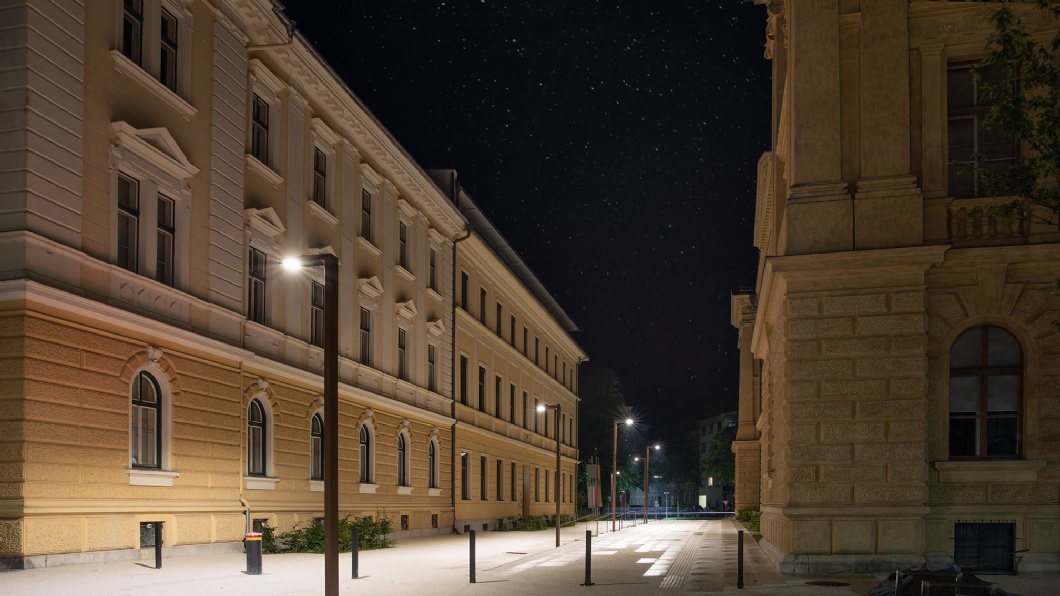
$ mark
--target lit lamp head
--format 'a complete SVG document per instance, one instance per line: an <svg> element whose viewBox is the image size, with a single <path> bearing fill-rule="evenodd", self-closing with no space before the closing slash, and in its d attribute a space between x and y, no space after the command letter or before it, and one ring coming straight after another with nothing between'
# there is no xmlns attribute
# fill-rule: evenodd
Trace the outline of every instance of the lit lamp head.
<svg viewBox="0 0 1060 596"><path fill-rule="evenodd" d="M297 257L287 257L282 260L282 265L285 270L289 272L295 272L301 270L303 267L303 262L301 258Z"/></svg>

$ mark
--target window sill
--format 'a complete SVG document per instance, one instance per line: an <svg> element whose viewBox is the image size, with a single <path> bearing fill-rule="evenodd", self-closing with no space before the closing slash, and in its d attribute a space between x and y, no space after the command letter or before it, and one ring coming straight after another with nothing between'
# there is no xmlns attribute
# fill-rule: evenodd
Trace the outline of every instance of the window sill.
<svg viewBox="0 0 1060 596"><path fill-rule="evenodd" d="M436 301L441 302L443 298L440 293L433 288L429 287L427 289L427 295L432 299Z"/></svg>
<svg viewBox="0 0 1060 596"><path fill-rule="evenodd" d="M428 491L428 496L434 497L441 496L442 490L441 488L429 488Z"/></svg>
<svg viewBox="0 0 1060 596"><path fill-rule="evenodd" d="M197 113L197 109L175 92L171 90L118 50L110 50L115 70L127 76L160 99L175 110L186 119L189 119Z"/></svg>
<svg viewBox="0 0 1060 596"><path fill-rule="evenodd" d="M415 282L415 275L402 265L399 264L395 266L396 272L402 277L411 282Z"/></svg>
<svg viewBox="0 0 1060 596"><path fill-rule="evenodd" d="M309 485L310 492L324 492L324 480L310 480Z"/></svg>
<svg viewBox="0 0 1060 596"><path fill-rule="evenodd" d="M362 248L364 248L368 252L377 257L381 255L382 253L381 249L375 246L371 241L367 239L362 236L358 236L357 240L358 240Z"/></svg>
<svg viewBox="0 0 1060 596"><path fill-rule="evenodd" d="M129 476L129 486L172 487L174 479L180 476L179 472L169 471L156 469L138 468L128 468L127 472Z"/></svg>
<svg viewBox="0 0 1060 596"><path fill-rule="evenodd" d="M256 157L248 153L245 156L245 162L248 169L254 171L268 182L274 187L279 187L284 181L283 177L270 167L262 162Z"/></svg>
<svg viewBox="0 0 1060 596"><path fill-rule="evenodd" d="M251 476L245 476L244 479L247 490L275 490L275 486L279 482L278 478Z"/></svg>
<svg viewBox="0 0 1060 596"><path fill-rule="evenodd" d="M414 487L408 486L397 486L397 493L400 495L412 495L413 493Z"/></svg>
<svg viewBox="0 0 1060 596"><path fill-rule="evenodd" d="M378 484L363 483L359 483L359 492L363 494L375 494L378 488Z"/></svg>
<svg viewBox="0 0 1060 596"><path fill-rule="evenodd" d="M336 226L339 224L339 219L325 208L313 200L308 200L309 206L311 212L329 225Z"/></svg>
<svg viewBox="0 0 1060 596"><path fill-rule="evenodd" d="M933 463L933 467L939 472L939 482L1032 482L1038 480L1038 472L1045 468L1046 462L1042 460L970 460L966 461L938 461Z"/></svg>

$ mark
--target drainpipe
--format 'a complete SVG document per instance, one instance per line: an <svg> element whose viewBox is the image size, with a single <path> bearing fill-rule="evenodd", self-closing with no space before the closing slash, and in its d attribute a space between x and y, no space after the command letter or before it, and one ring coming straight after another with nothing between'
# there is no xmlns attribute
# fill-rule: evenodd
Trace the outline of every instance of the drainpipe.
<svg viewBox="0 0 1060 596"><path fill-rule="evenodd" d="M454 532L456 528L456 516L455 512L456 496L456 459L457 455L456 436L457 373L456 332L456 298L455 294L457 281L457 244L471 237L473 233L469 223L464 232L464 236L454 239L452 250L453 274L453 298L451 306L452 323L451 336L451 350L452 356L451 360L453 371L451 378L451 417L453 421L451 427L451 499L454 515ZM450 197L454 204L458 206L458 187L455 174L451 178Z"/></svg>

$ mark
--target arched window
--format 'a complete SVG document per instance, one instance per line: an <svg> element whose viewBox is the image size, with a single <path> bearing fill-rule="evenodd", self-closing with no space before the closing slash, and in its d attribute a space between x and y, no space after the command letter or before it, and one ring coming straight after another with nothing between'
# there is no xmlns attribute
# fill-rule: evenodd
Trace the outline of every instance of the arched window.
<svg viewBox="0 0 1060 596"><path fill-rule="evenodd" d="M323 439L324 432L322 416L318 413L313 415L311 423L311 480L324 480L324 468L323 455L324 443Z"/></svg>
<svg viewBox="0 0 1060 596"><path fill-rule="evenodd" d="M397 484L400 486L410 486L409 477L408 444L404 433L398 434L397 449Z"/></svg>
<svg viewBox="0 0 1060 596"><path fill-rule="evenodd" d="M988 325L968 329L955 340L950 351L949 407L950 412L949 453L951 458L1015 458L1021 456L1021 416L1023 373L1023 359L1020 344L1012 334L1002 328Z"/></svg>
<svg viewBox="0 0 1060 596"><path fill-rule="evenodd" d="M429 488L438 488L438 478L437 465L438 463L436 442L433 439L428 442L428 484Z"/></svg>
<svg viewBox="0 0 1060 596"><path fill-rule="evenodd" d="M266 436L267 422L265 410L258 399L253 399L250 403L248 414L247 443L248 447L248 475L255 476L266 476Z"/></svg>
<svg viewBox="0 0 1060 596"><path fill-rule="evenodd" d="M360 475L359 481L362 483L372 483L371 464L371 432L366 424L361 425L359 439L359 453Z"/></svg>
<svg viewBox="0 0 1060 596"><path fill-rule="evenodd" d="M161 392L154 377L146 372L139 372L133 381L131 389L131 466L142 468L161 468L161 445Z"/></svg>

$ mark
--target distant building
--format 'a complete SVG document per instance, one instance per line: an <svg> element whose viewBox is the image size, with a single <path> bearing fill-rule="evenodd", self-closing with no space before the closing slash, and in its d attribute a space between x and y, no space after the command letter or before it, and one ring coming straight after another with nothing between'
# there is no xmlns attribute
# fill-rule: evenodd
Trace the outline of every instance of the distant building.
<svg viewBox="0 0 1060 596"><path fill-rule="evenodd" d="M701 476L698 505L708 510L719 511L731 509L733 505L733 496L734 488L732 484L724 484L718 479L708 476L704 472ZM737 423L737 416L735 412L730 412L700 421L698 427L698 452L701 471L704 464L711 454L711 447L715 437L718 433L727 428L735 427ZM726 445L727 452L732 447Z"/></svg>
<svg viewBox="0 0 1060 596"><path fill-rule="evenodd" d="M761 506L762 545L783 572L884 571L930 561L954 561L969 569L1060 574L1060 336L1053 327L1060 305L1050 293L1060 275L1060 234L1055 223L993 218L988 207L1004 199L987 198L974 175L979 169L1004 167L1030 148L978 124L987 108L968 68L984 55L993 4L976 2L884 0L862 1L755 0L767 6L766 53L773 66L772 149L760 157L754 242L761 254L756 292L732 297L732 319L741 343L739 422L737 440L737 507ZM1052 40L1059 23L1027 3L1013 5L1037 40Z"/></svg>
<svg viewBox="0 0 1060 596"><path fill-rule="evenodd" d="M285 17L270 0L195 2L180 0L91 0L86 3L10 3L3 9L5 29L20 48L4 50L0 78L6 127L0 182L0 517L0 568L140 558L144 540L160 522L166 555L241 550L245 531L267 524L283 531L323 515L323 453L339 449L340 515L390 517L397 537L448 532L504 515L550 513L544 490L555 467L555 435L541 415L530 431L523 401L512 417L510 395L562 406L560 486L568 504L577 454L577 366L586 357L569 336L574 327L524 267L513 271L514 253L494 256L495 241L467 231L476 218L420 168L299 34L290 37ZM316 252L339 256L339 410L323 411L323 272L285 273L282 257ZM510 315L549 354L534 361L508 343ZM338 416L340 445L324 445L323 422ZM487 334L502 303L503 341ZM477 309L479 288L488 293L489 319ZM529 490L542 498L524 506Z"/></svg>

